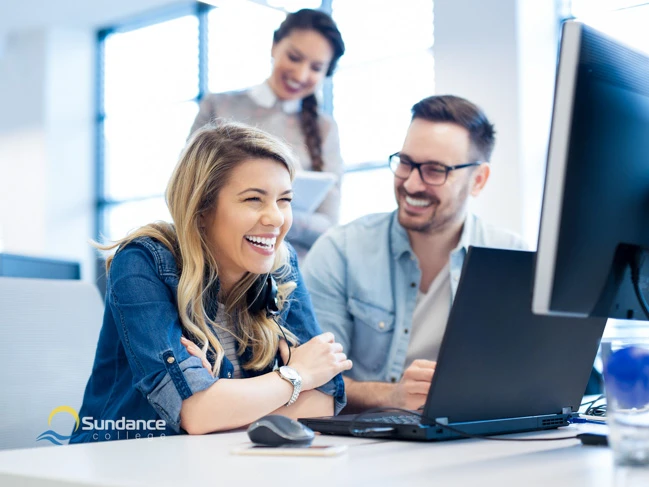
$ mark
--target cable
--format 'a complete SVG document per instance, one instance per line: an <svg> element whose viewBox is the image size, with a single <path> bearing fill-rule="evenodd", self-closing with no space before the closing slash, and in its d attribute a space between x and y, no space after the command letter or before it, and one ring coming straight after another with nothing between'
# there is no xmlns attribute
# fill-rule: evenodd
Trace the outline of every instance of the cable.
<svg viewBox="0 0 649 487"><path fill-rule="evenodd" d="M606 416L606 403L598 405L594 405L601 400L605 400L605 395L602 394L590 401L585 402L580 405L580 409L585 406L589 406L586 409L583 414L587 416L597 416L602 417Z"/></svg>
<svg viewBox="0 0 649 487"><path fill-rule="evenodd" d="M643 249L636 249L633 259L629 263L631 270L632 283L639 303L643 310L648 320L649 318L649 303L647 303L646 299L640 287L640 271L644 262L645 252Z"/></svg>
<svg viewBox="0 0 649 487"><path fill-rule="evenodd" d="M591 400L580 404L580 408L581 408L587 405L591 405L596 402L606 397L602 394L600 395L594 399Z"/></svg>
<svg viewBox="0 0 649 487"><path fill-rule="evenodd" d="M602 404L597 406L593 405L587 408L585 412L584 411L584 415L589 416L605 417L607 414L606 415L607 410L607 406L606 404Z"/></svg>
<svg viewBox="0 0 649 487"><path fill-rule="evenodd" d="M597 401L601 401L602 399L606 399L606 396L603 394L598 395L596 398L589 401L584 402L579 405L579 409L584 408L582 407L587 406L589 407L585 410L588 411L595 406L594 405ZM586 414L586 412L583 413Z"/></svg>
<svg viewBox="0 0 649 487"><path fill-rule="evenodd" d="M594 420L581 417L584 416L600 417L604 418L606 415L606 403L595 405L598 401L606 399L605 395L602 394L597 397L589 401L585 402L580 405L580 411L583 407L588 406L583 413L579 413L579 417L574 417L569 420L569 422L576 423L589 423L589 422L601 424L606 420Z"/></svg>
<svg viewBox="0 0 649 487"><path fill-rule="evenodd" d="M596 424L603 425L607 424L606 420L604 419L589 419L582 417L572 417L568 419L568 422L572 424Z"/></svg>
<svg viewBox="0 0 649 487"><path fill-rule="evenodd" d="M277 325L285 340L287 344L288 348L288 359L285 365L289 365L291 358L291 347L290 343L287 338L283 329L277 320L277 316L273 315L271 318Z"/></svg>
<svg viewBox="0 0 649 487"><path fill-rule="evenodd" d="M396 412L402 412L420 419L425 417L421 414L410 410L394 407L396 408L372 408L357 414L351 422L349 431L352 436L363 437L378 437L373 433L391 433L395 429L387 422L384 427L375 427L363 429L357 429L353 426L358 422L360 418L370 413L395 411ZM484 435L478 435L467 433L457 428L435 421L435 425L467 438L481 439L497 441L553 441L579 439L577 435L563 437L527 438L506 438ZM365 436L364 432L371 433Z"/></svg>

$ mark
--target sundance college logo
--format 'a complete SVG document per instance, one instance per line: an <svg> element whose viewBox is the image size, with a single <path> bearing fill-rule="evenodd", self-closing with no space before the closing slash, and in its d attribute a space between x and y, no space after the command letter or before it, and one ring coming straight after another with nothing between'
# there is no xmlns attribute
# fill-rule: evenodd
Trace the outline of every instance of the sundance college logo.
<svg viewBox="0 0 649 487"><path fill-rule="evenodd" d="M86 416L80 418L78 412L74 409L68 406L59 406L51 411L48 420L48 426L52 427L52 421L55 416L60 413L66 413L72 416L74 420L74 426L73 433L77 431L81 425L81 431L93 431L92 439L98 441L120 439L129 439L163 437L165 436L164 431L166 427L166 423L163 419L153 420L131 420L124 417L117 420L99 420ZM46 440L57 445L61 445L70 439L72 435L62 435L51 429L49 429L38 436L36 441Z"/></svg>

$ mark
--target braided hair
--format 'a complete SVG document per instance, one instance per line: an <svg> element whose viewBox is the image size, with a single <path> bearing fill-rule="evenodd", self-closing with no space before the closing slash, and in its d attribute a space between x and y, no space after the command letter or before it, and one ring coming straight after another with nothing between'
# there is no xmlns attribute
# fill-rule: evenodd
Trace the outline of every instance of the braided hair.
<svg viewBox="0 0 649 487"><path fill-rule="evenodd" d="M329 42L333 50L333 56L326 72L327 78L332 75L339 59L345 53L345 46L340 33L335 23L330 16L318 10L302 9L288 15L273 35L273 44L277 43L290 34L294 29L311 30L318 32ZM312 94L302 99L300 115L300 126L305 139L312 165L312 171L323 171L322 146L322 136L318 120L318 105L316 95Z"/></svg>

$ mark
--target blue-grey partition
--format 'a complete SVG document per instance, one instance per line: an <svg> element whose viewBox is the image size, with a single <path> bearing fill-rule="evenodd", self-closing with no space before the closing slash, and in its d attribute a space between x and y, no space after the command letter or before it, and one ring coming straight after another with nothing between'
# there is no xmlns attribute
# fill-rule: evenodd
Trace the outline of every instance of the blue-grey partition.
<svg viewBox="0 0 649 487"><path fill-rule="evenodd" d="M80 264L78 262L30 256L26 256L4 253L0 253L0 276L5 277L39 278L42 279L81 279L81 274Z"/></svg>

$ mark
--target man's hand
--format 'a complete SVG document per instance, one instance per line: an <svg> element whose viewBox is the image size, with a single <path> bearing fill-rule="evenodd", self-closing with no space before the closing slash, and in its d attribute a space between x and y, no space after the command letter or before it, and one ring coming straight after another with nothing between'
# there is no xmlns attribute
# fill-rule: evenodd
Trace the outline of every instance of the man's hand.
<svg viewBox="0 0 649 487"><path fill-rule="evenodd" d="M389 398L390 406L412 410L416 410L425 404L431 382L436 366L436 362L420 359L414 361L405 371L400 381L393 390Z"/></svg>

